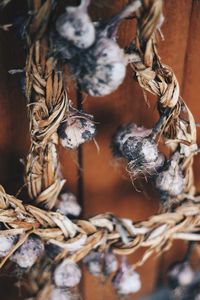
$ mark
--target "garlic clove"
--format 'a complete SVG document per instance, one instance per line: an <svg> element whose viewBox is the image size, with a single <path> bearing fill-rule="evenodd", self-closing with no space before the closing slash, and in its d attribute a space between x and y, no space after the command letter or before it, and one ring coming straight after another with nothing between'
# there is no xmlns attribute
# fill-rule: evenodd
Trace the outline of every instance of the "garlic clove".
<svg viewBox="0 0 200 300"><path fill-rule="evenodd" d="M86 0L82 0L80 6L76 7L68 7L66 8L66 12L57 19L56 25L56 29L60 36L66 39L72 43L75 46L81 49L85 49L88 48L94 43L95 39L96 32L95 31L95 27L87 12L87 8L90 2L90 1Z"/></svg>
<svg viewBox="0 0 200 300"><path fill-rule="evenodd" d="M83 260L84 264L86 264L88 270L92 275L96 276L100 276L102 274L103 268L103 263L102 265L103 259L103 254L95 251L91 251Z"/></svg>
<svg viewBox="0 0 200 300"><path fill-rule="evenodd" d="M76 299L78 300L78 297L77 297L73 294L67 289L58 288L54 287L51 292L51 293L48 298L47 300L76 300Z"/></svg>
<svg viewBox="0 0 200 300"><path fill-rule="evenodd" d="M190 284L191 284L195 277L195 273L187 261L182 263L177 263L175 264L169 269L168 274L168 280L171 287L174 288L177 286L186 286Z"/></svg>
<svg viewBox="0 0 200 300"><path fill-rule="evenodd" d="M86 142L91 140L95 135L96 131L96 127L92 119L87 118L77 115L73 115L75 116L70 116L66 121L61 124L58 130L58 133L60 140L61 145L65 148L74 149L78 148L80 145Z"/></svg>
<svg viewBox="0 0 200 300"><path fill-rule="evenodd" d="M53 275L55 284L58 287L74 287L80 283L81 277L81 271L78 265L67 259L64 259L56 268Z"/></svg>
<svg viewBox="0 0 200 300"><path fill-rule="evenodd" d="M131 293L135 293L139 291L141 288L141 283L140 278L138 273L136 273L132 267L128 265L127 265L124 267L119 269L117 273L115 275L112 282L113 282L114 287L120 295L127 295Z"/></svg>
<svg viewBox="0 0 200 300"><path fill-rule="evenodd" d="M55 208L60 212L65 215L70 215L76 217L78 217L79 216L81 212L81 208L77 201L76 196L70 192L66 192L61 194L60 195L55 205Z"/></svg>
<svg viewBox="0 0 200 300"><path fill-rule="evenodd" d="M172 159L168 161L168 165L166 169L158 174L156 180L155 185L156 183L156 188L162 193L163 191L163 193L172 197L177 196L183 192L185 186L183 173L179 164L179 161L176 160L176 157L172 157Z"/></svg>
<svg viewBox="0 0 200 300"><path fill-rule="evenodd" d="M22 268L30 268L34 265L37 260L42 254L44 251L44 245L40 239L32 237L29 237L22 245L22 246L18 248L10 258L10 260L14 262Z"/></svg>
<svg viewBox="0 0 200 300"><path fill-rule="evenodd" d="M104 257L104 264L103 273L107 276L112 273L117 271L118 267L118 261L116 257L113 253L109 252L105 252Z"/></svg>
<svg viewBox="0 0 200 300"><path fill-rule="evenodd" d="M0 236L0 257L5 257L11 250L14 246L17 240L17 237L15 236L10 235L8 236Z"/></svg>

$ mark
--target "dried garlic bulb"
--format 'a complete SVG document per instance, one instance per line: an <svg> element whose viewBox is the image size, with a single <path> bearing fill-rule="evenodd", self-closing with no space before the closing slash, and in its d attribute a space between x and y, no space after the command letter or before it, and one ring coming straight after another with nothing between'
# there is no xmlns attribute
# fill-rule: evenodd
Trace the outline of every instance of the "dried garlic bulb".
<svg viewBox="0 0 200 300"><path fill-rule="evenodd" d="M91 251L83 260L83 261L86 265L88 270L91 274L95 276L99 276L103 275L107 276L112 273L117 271L118 265L118 261L116 257L113 253L109 252L100 253L95 251Z"/></svg>
<svg viewBox="0 0 200 300"><path fill-rule="evenodd" d="M76 197L73 193L69 192L61 193L55 205L55 208L60 212L65 215L72 216L76 217L80 215L81 211L81 208L77 201Z"/></svg>
<svg viewBox="0 0 200 300"><path fill-rule="evenodd" d="M30 237L23 243L21 247L18 248L10 258L10 260L14 262L22 268L30 268L34 265L37 260L42 254L44 250L44 245L40 239L32 237Z"/></svg>
<svg viewBox="0 0 200 300"><path fill-rule="evenodd" d="M184 178L182 170L180 165L179 164L179 153L175 153L172 157L168 162L165 170L164 170L157 175L156 182L156 187L161 193L161 197L162 195L163 199L169 196L173 197L177 196L183 192L184 188Z"/></svg>
<svg viewBox="0 0 200 300"><path fill-rule="evenodd" d="M123 157L127 159L129 163L128 164L129 170L132 175L135 176L139 175L140 173L145 175L148 174L153 174L163 166L165 159L164 155L159 152L157 145L155 141L151 136L152 129L147 129L143 127L139 127L133 123L132 124L124 125L119 128L112 141L112 147L114 156L119 157Z"/></svg>
<svg viewBox="0 0 200 300"><path fill-rule="evenodd" d="M123 295L127 295L131 293L135 293L139 291L141 287L141 283L140 279L139 274L135 272L133 268L126 263L123 263L115 275L112 281L113 283L114 288L116 289L119 294Z"/></svg>
<svg viewBox="0 0 200 300"><path fill-rule="evenodd" d="M17 240L17 237L15 236L0 236L0 257L5 257L11 250L15 244Z"/></svg>
<svg viewBox="0 0 200 300"><path fill-rule="evenodd" d="M77 297L73 294L67 289L57 288L54 287L52 290L50 295L47 300L76 300L76 299L78 300L78 297Z"/></svg>
<svg viewBox="0 0 200 300"><path fill-rule="evenodd" d="M61 145L65 148L74 149L78 148L80 145L86 142L91 140L95 135L96 131L96 127L93 120L93 116L84 114L79 112L79 113L69 115L66 121L62 123L58 129L58 133L60 140Z"/></svg>
<svg viewBox="0 0 200 300"><path fill-rule="evenodd" d="M81 271L78 265L67 259L65 259L58 265L54 271L54 274L53 274L55 285L58 287L73 287L79 284L81 279Z"/></svg>
<svg viewBox="0 0 200 300"><path fill-rule="evenodd" d="M181 263L177 263L175 264L169 269L168 274L168 279L169 285L173 288L177 287L178 286L186 286L190 284L191 284L195 277L195 273L188 262L185 262Z"/></svg>
<svg viewBox="0 0 200 300"><path fill-rule="evenodd" d="M94 43L95 39L95 27L89 16L87 12L88 7L90 3L90 0L82 0L80 5L77 7L66 7L66 12L57 19L56 25L56 29L60 36L72 43L75 46L82 49L85 49L89 47Z"/></svg>

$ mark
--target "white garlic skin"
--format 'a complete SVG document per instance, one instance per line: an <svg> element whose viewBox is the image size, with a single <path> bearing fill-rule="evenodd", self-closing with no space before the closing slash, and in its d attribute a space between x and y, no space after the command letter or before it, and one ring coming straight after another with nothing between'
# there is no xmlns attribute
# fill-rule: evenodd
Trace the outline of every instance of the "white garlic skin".
<svg viewBox="0 0 200 300"><path fill-rule="evenodd" d="M17 237L15 236L0 236L0 257L5 257L11 250L14 246L16 242Z"/></svg>
<svg viewBox="0 0 200 300"><path fill-rule="evenodd" d="M57 288L53 288L50 295L47 300L73 300L71 299L75 300L75 299L69 290L65 289Z"/></svg>
<svg viewBox="0 0 200 300"><path fill-rule="evenodd" d="M118 267L118 261L116 257L113 253L107 252L104 255L104 270L103 270L105 275L108 275L112 273L117 271Z"/></svg>
<svg viewBox="0 0 200 300"><path fill-rule="evenodd" d="M113 282L114 286L119 294L123 295L127 295L129 294L138 292L141 288L141 283L139 274L135 272L131 266L125 266L127 267L123 270L119 269L118 274L116 274Z"/></svg>
<svg viewBox="0 0 200 300"><path fill-rule="evenodd" d="M157 189L161 191L161 192L165 192L169 195L173 197L173 196L177 196L183 192L184 188L184 179L182 171L180 167L175 160L172 160L167 170L163 171L159 173L156 179L156 185Z"/></svg>
<svg viewBox="0 0 200 300"><path fill-rule="evenodd" d="M60 36L66 39L72 43L75 46L81 49L86 49L90 47L94 43L96 34L94 25L87 12L87 8L88 2L83 0L80 6L78 7L67 7L65 13L59 17L56 23L56 29Z"/></svg>
<svg viewBox="0 0 200 300"><path fill-rule="evenodd" d="M36 238L30 237L23 243L21 247L18 248L15 252L10 258L10 260L16 263L19 267L24 268L30 268L34 265L37 260L42 254L44 251L44 245L40 239Z"/></svg>
<svg viewBox="0 0 200 300"><path fill-rule="evenodd" d="M84 90L91 96L104 96L109 94L116 90L123 81L125 77L126 71L126 64L125 60L124 51L119 47L117 43L110 39L106 38L102 38L96 42L95 47L92 51L92 54L94 58L94 65L89 72L82 76L84 77L79 78L79 82Z"/></svg>
<svg viewBox="0 0 200 300"><path fill-rule="evenodd" d="M177 285L186 286L190 284L191 284L195 277L195 273L192 269L190 265L186 262L184 263L179 263L175 264L169 272L168 275L169 278L176 281L179 284Z"/></svg>
<svg viewBox="0 0 200 300"><path fill-rule="evenodd" d="M79 147L82 144L92 139L95 135L96 131L96 127L93 121L88 119L80 118L82 117L71 118L69 117L66 122L61 124L59 131L58 129L58 134L60 138L60 142L63 147L66 148L71 149L75 149Z"/></svg>
<svg viewBox="0 0 200 300"><path fill-rule="evenodd" d="M81 277L81 271L78 265L67 259L65 259L58 265L54 271L54 275L53 273L55 285L58 287L74 287L80 283Z"/></svg>
<svg viewBox="0 0 200 300"><path fill-rule="evenodd" d="M75 217L77 217L79 216L81 212L81 208L77 201L76 196L70 192L65 192L60 195L56 203L55 208L60 212L65 215L71 215Z"/></svg>

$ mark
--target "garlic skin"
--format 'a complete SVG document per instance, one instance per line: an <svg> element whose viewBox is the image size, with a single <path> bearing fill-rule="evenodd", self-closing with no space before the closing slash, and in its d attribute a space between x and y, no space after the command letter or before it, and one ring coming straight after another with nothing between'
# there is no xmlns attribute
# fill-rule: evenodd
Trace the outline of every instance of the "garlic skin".
<svg viewBox="0 0 200 300"><path fill-rule="evenodd" d="M119 127L112 139L112 148L114 156L119 157L123 156L122 155L122 149L124 144L128 139L130 137L145 137L149 136L152 131L151 129L146 129L146 128L142 126L138 126L134 123L129 123L131 124L125 124Z"/></svg>
<svg viewBox="0 0 200 300"><path fill-rule="evenodd" d="M78 296L77 298L67 289L63 289L54 287L52 290L50 295L47 300L70 300L74 299L73 300L77 299L78 300Z"/></svg>
<svg viewBox="0 0 200 300"><path fill-rule="evenodd" d="M95 27L87 12L88 5L90 4L90 0L82 0L80 6L76 7L66 7L66 12L57 19L56 25L56 29L60 36L72 43L75 46L81 49L86 49L90 47L94 43L96 34Z"/></svg>
<svg viewBox="0 0 200 300"><path fill-rule="evenodd" d="M22 246L18 248L10 258L10 260L16 263L19 267L24 268L31 268L35 263L37 259L41 256L44 251L44 245L41 240L37 238L29 237L22 245Z"/></svg>
<svg viewBox="0 0 200 300"><path fill-rule="evenodd" d="M136 177L141 174L144 175L152 175L158 171L163 165L165 161L165 156L159 152L157 145L154 139L151 137L152 129L147 129L143 127L140 127L133 123L124 125L119 128L113 138L112 143L112 147L113 153L115 157L125 157L128 161L128 170L132 177Z"/></svg>
<svg viewBox="0 0 200 300"><path fill-rule="evenodd" d="M127 295L131 293L135 293L139 291L141 288L141 283L140 278L138 273L136 273L132 267L126 264L126 265L121 266L121 267L115 275L112 282L113 282L114 287L120 295Z"/></svg>
<svg viewBox="0 0 200 300"><path fill-rule="evenodd" d="M88 270L91 274L95 276L99 276L103 275L107 276L114 272L116 272L118 267L118 261L116 257L113 253L109 252L100 253L95 251L91 251L83 260L83 261L86 265Z"/></svg>
<svg viewBox="0 0 200 300"><path fill-rule="evenodd" d="M0 236L0 257L5 257L11 250L14 246L16 242L17 238L16 236Z"/></svg>
<svg viewBox="0 0 200 300"><path fill-rule="evenodd" d="M95 135L96 131L96 127L92 119L93 118L87 118L80 115L72 115L67 118L66 122L62 123L58 129L58 133L60 140L61 145L65 148L71 149L75 149L79 147L82 144L86 142L92 140Z"/></svg>
<svg viewBox="0 0 200 300"><path fill-rule="evenodd" d="M89 54L91 65L87 67L87 72L81 74L84 76L78 76L78 81L82 89L87 93L92 96L104 96L109 94L116 90L123 81L125 77L126 71L126 63L125 59L124 52L114 41L108 38L101 38L96 42L95 47L92 47Z"/></svg>
<svg viewBox="0 0 200 300"><path fill-rule="evenodd" d="M185 186L183 173L179 164L178 165L178 160L176 155L172 157L172 158L168 163L167 169L163 171L158 174L156 180L155 185L156 183L156 187L162 194L162 192L167 195L173 197L177 196L183 192Z"/></svg>
<svg viewBox="0 0 200 300"><path fill-rule="evenodd" d="M183 262L185 263L177 263L171 267L169 271L168 272L168 279L169 283L173 288L179 285L180 286L186 286L192 283L195 278L196 274L195 273L192 269L188 262Z"/></svg>
<svg viewBox="0 0 200 300"><path fill-rule="evenodd" d="M75 195L70 192L66 192L61 194L60 195L55 205L55 208L60 212L65 215L70 215L76 217L77 217L80 215L81 211L81 207L78 203Z"/></svg>
<svg viewBox="0 0 200 300"><path fill-rule="evenodd" d="M58 287L65 287L69 288L70 287L74 287L80 283L81 277L81 271L78 265L67 259L64 259L56 268L53 275L55 284Z"/></svg>

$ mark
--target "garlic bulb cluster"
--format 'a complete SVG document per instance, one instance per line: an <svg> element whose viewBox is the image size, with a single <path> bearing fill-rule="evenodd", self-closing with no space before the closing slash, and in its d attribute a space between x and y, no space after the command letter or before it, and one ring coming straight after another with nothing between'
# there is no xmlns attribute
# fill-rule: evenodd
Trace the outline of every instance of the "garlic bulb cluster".
<svg viewBox="0 0 200 300"><path fill-rule="evenodd" d="M56 209L63 214L69 216L77 217L80 215L81 211L81 206L78 204L76 196L73 193L69 192L63 192L65 193L61 193L55 205L55 209Z"/></svg>
<svg viewBox="0 0 200 300"><path fill-rule="evenodd" d="M17 238L18 237L14 236L8 235L10 236L0 236L0 257L5 257L11 250L14 246L17 240Z"/></svg>
<svg viewBox="0 0 200 300"><path fill-rule="evenodd" d="M90 0L82 0L80 6L76 7L66 7L66 12L57 19L56 25L56 29L60 36L70 42L75 46L82 49L85 49L89 47L94 43L95 39L96 32L95 31L95 27L89 16L87 12L88 7L90 3Z"/></svg>
<svg viewBox="0 0 200 300"><path fill-rule="evenodd" d="M79 284L81 279L81 271L78 265L67 259L65 259L55 268L53 276L55 284L58 287L66 288L70 288L75 286Z"/></svg>
<svg viewBox="0 0 200 300"><path fill-rule="evenodd" d="M112 273L117 271L118 265L118 261L116 257L113 253L109 252L100 253L95 251L91 251L83 260L83 261L86 265L88 270L91 274L95 276L99 276L103 275L107 276Z"/></svg>
<svg viewBox="0 0 200 300"><path fill-rule="evenodd" d="M124 125L120 127L114 136L112 142L112 147L114 156L119 157L125 157L128 161L128 165L129 169L133 176L138 176L136 175L142 174L146 175L148 174L152 175L163 166L165 160L164 155L159 152L157 145L154 139L150 135L152 131L151 129L147 129L143 127L139 127L133 123L132 124Z"/></svg>
<svg viewBox="0 0 200 300"><path fill-rule="evenodd" d="M57 50L53 51L61 56L70 66L72 71L76 78L82 90L92 96L104 96L109 94L116 90L123 81L125 77L126 71L127 60L125 56L124 50L120 48L116 41L116 35L118 26L121 20L127 17L141 6L141 1L138 0L133 2L128 5L116 16L106 23L104 22L98 22L93 24L87 13L87 8L90 2L89 0L82 0L80 7L70 7L66 9L66 13L58 18L56 25L56 29L59 34L57 38L54 34L54 38Z"/></svg>
<svg viewBox="0 0 200 300"><path fill-rule="evenodd" d="M71 149L75 149L79 147L82 144L94 138L96 131L96 127L93 120L93 116L79 112L77 113L70 113L65 122L61 123L60 127L58 129L58 133L60 140L61 145L65 148Z"/></svg>
<svg viewBox="0 0 200 300"><path fill-rule="evenodd" d="M156 187L160 192L163 199L170 197L175 197L182 193L184 189L184 185L185 186L183 173L179 164L179 153L175 153L167 163L165 169L157 175L156 180Z"/></svg>
<svg viewBox="0 0 200 300"><path fill-rule="evenodd" d="M131 293L135 293L139 291L141 287L141 283L140 279L139 274L135 272L133 268L126 263L122 263L118 271L115 275L112 281L114 287L120 295L127 295Z"/></svg>
<svg viewBox="0 0 200 300"><path fill-rule="evenodd" d="M35 263L39 257L41 257L44 251L44 245L40 239L32 237L29 237L22 245L22 246L18 248L10 258L10 260L16 263L19 267L24 268L31 268Z"/></svg>

